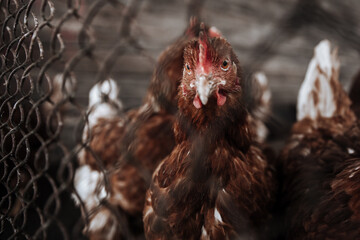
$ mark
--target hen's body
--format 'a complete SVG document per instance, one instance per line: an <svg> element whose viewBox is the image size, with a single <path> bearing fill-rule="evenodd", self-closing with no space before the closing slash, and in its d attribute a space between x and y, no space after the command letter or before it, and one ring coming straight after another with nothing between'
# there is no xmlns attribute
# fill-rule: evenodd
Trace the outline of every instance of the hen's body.
<svg viewBox="0 0 360 240"><path fill-rule="evenodd" d="M149 193L144 214L148 239L200 239L223 239L236 236L246 239L254 239L257 231L262 230L259 226L268 218L269 200L274 190L274 185L271 172L264 157L259 148L252 146L245 153L236 146L223 139L209 143L207 136L196 138L196 143L191 141L185 141L176 146L172 153L161 165L154 175L153 184ZM196 155L201 155L202 163L197 163L201 166L192 166L200 159L195 159ZM210 149L197 150L205 147ZM194 152L195 157L190 155Z"/></svg>
<svg viewBox="0 0 360 240"><path fill-rule="evenodd" d="M339 63L335 52L330 55L330 42L323 41L316 49L314 58L310 64L306 79L303 84L299 95L300 103L302 98L308 102L307 106L298 107L298 122L293 126L291 139L283 151L282 156L284 166L285 184L283 192L285 195L287 239L360 239L360 131L358 122L350 108L351 103L338 81L338 73ZM308 89L309 96L304 89Z"/></svg>
<svg viewBox="0 0 360 240"><path fill-rule="evenodd" d="M196 92L189 89L202 84L198 82L204 75L197 76L193 79L186 80L188 74L192 77L193 72L186 73L192 68L194 72L205 70L201 66L197 68L196 64L202 56L201 38L198 42L191 42L185 51L185 63L190 62L191 67L184 66L182 85L179 89L179 111L174 129L177 145L169 156L165 158L153 175L153 181L147 195L144 216L145 231L147 239L224 239L236 237L242 237L246 239L254 239L261 229L260 225L266 221L275 188L272 173L264 156L252 138L248 114L242 99L241 90L242 84L239 63L230 46L224 39L220 38L209 40L213 45L207 45L202 49L210 48L203 59L222 59L227 51L231 59L228 63L231 66L224 70L230 78L223 78L217 69L207 74L209 87L224 85L212 91L217 93L204 100L198 87ZM222 49L217 58L212 51L219 52Z"/></svg>

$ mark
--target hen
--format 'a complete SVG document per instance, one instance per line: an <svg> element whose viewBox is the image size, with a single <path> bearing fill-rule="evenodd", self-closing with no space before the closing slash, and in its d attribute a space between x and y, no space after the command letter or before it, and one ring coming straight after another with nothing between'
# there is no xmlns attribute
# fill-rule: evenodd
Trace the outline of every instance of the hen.
<svg viewBox="0 0 360 240"><path fill-rule="evenodd" d="M80 166L75 175L74 184L78 196L82 201L89 215L88 229L90 238L95 239L110 239L127 238L142 231L142 212L144 205L146 189L150 183L152 173L160 161L171 152L175 144L172 128L175 114L177 110L176 99L177 88L180 82L183 59L183 50L186 43L191 39L197 36L199 31L199 25L196 20L192 19L189 27L183 36L161 54L153 74L151 82L144 103L140 108L130 111L124 116L119 115L120 104L117 95L118 90L115 82L111 80L95 86L90 92L89 115L89 121L84 132L84 140L89 139L89 148L84 149L79 156ZM212 36L220 33L214 28L205 28ZM104 199L108 203L105 207L99 205ZM107 187L104 182L110 182Z"/></svg>
<svg viewBox="0 0 360 240"><path fill-rule="evenodd" d="M239 62L230 44L222 37L209 38L203 30L199 38L188 43L184 51L184 61L181 84L178 93L178 113L174 127L176 146L169 156L164 159L154 172L151 186L147 193L146 202L144 210L144 226L147 239L226 239L234 237L255 238L257 233L261 231L261 225L269 216L268 210L272 203L275 186L272 170L257 144L252 138L248 115L243 96L243 83Z"/></svg>
<svg viewBox="0 0 360 240"><path fill-rule="evenodd" d="M303 83L299 92L297 107L297 122L293 125L291 138L283 150L281 158L284 166L284 187L283 191L286 210L285 219L287 239L360 239L360 134L359 123L350 107L351 102L338 81L339 71L339 62L336 50L331 52L330 42L324 39L315 49L314 56L310 63Z"/></svg>

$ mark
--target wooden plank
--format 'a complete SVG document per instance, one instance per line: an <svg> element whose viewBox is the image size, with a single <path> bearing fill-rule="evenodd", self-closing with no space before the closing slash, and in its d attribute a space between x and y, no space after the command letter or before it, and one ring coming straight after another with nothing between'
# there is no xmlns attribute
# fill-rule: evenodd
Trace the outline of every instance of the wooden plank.
<svg viewBox="0 0 360 240"><path fill-rule="evenodd" d="M347 90L352 78L359 68L360 56L353 46L349 45L347 37L325 25L328 20L324 19L324 25L310 23L298 29L291 36L278 30L284 24L284 20L290 13L298 2L297 0L258 0L254 1L242 0L211 1L207 0L204 4L202 11L203 16L207 24L217 26L233 46L240 60L245 67L257 62L256 70L264 71L268 77L271 90L273 94L273 109L283 109L276 112L280 119L286 115L290 108L282 106L295 106L297 95L300 85L304 78L308 64L313 54L313 49L318 42L326 38L339 47L339 55L341 63L340 80ZM132 34L138 41L148 55L156 60L161 52L183 32L187 24L186 13L186 4L181 0L169 1L157 0L155 1L145 1L139 14L133 25ZM127 109L140 105L145 94L155 64L135 50L126 53L118 57L111 74L121 87L120 97ZM94 38L96 45L94 55L100 64L104 62L106 57L117 43L122 10L109 4L101 10L92 23L90 31ZM344 30L352 26L359 35L359 27L360 17L356 10L360 8L360 2L356 0L345 0L341 2L334 0L318 0L320 6L326 11L336 16L339 23L354 23L349 26L344 26ZM88 100L88 93L95 80L96 75L99 69L93 60L84 58L77 65L74 72L78 80L78 89L76 99L82 106L86 107ZM67 48L64 57L65 62L72 58L79 50L77 38L83 20L73 19L63 26L62 33ZM258 44L265 42L270 39L274 39L271 51L258 52ZM61 16L66 10L66 5L56 1L57 16ZM91 1L87 0L80 13L84 15L89 9ZM60 64L52 69L53 73L62 71L65 64ZM290 30L296 26L288 26ZM293 115L287 119L294 119ZM294 110L289 112L294 115Z"/></svg>

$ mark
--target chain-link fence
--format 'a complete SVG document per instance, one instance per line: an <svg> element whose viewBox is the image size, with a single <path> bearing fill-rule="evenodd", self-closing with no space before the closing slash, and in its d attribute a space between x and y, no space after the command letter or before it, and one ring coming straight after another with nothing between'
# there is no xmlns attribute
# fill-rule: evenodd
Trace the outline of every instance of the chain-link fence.
<svg viewBox="0 0 360 240"><path fill-rule="evenodd" d="M80 154L91 154L103 178L96 191L101 192L101 186L110 189L107 175L115 169L107 168L89 146L90 136L82 134L89 124L88 97L91 86L113 78L121 88L120 96L125 109L119 109L122 113L139 105L144 95L159 53L179 36L187 26L189 17L195 15L218 27L233 45L244 66L246 77L256 70L263 70L268 76L273 94L275 114L289 125L294 116L287 111L293 109L297 92L315 44L323 38L328 38L340 46L340 55L343 65L341 78L346 86L358 68L360 45L359 17L356 11L360 6L356 0L342 1L315 1L311 0L287 1L205 1L199 0L191 1L93 0L69 0L65 1L33 0L1 0L0 27L0 168L0 239L79 239L86 238L89 221L103 205L113 214L126 238L135 237L127 228L129 219L118 209L111 206L104 198L98 199L97 206L90 209L81 202L76 206L71 196L74 192L73 180ZM273 140L286 134L274 126Z"/></svg>

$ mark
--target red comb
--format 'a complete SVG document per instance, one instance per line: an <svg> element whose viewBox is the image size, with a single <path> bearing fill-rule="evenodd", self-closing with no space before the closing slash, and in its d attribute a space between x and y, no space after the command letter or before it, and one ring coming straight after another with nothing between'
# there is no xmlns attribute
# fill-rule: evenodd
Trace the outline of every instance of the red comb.
<svg viewBox="0 0 360 240"><path fill-rule="evenodd" d="M195 37L195 33L193 32L196 30L194 30L198 23L198 19L194 16L193 16L190 18L189 25L186 31L186 35L191 38L194 37Z"/></svg>
<svg viewBox="0 0 360 240"><path fill-rule="evenodd" d="M199 41L199 65L203 67L206 65L207 54L208 38L206 34L205 27L204 23L203 22L200 24Z"/></svg>
<svg viewBox="0 0 360 240"><path fill-rule="evenodd" d="M207 37L205 29L205 25L202 21L200 24L199 37L200 42L207 42Z"/></svg>

